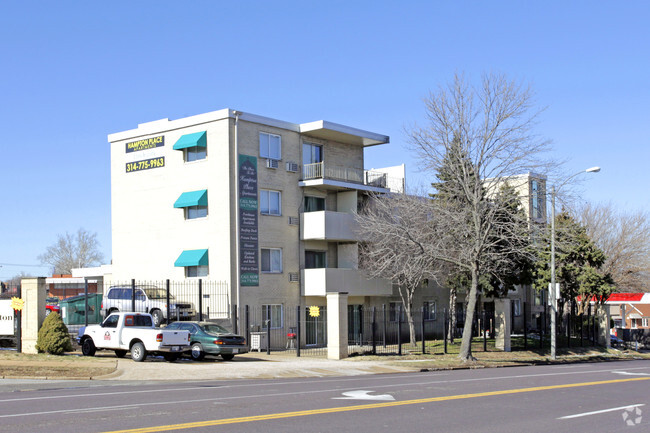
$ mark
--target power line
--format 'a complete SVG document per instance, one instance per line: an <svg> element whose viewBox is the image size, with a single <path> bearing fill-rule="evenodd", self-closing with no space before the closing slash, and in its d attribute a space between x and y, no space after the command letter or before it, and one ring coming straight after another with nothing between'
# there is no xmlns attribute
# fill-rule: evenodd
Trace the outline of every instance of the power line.
<svg viewBox="0 0 650 433"><path fill-rule="evenodd" d="M0 263L0 266L7 266L26 267L39 267L44 268L42 267L47 267L50 265L43 265L25 264L18 264L4 263Z"/></svg>

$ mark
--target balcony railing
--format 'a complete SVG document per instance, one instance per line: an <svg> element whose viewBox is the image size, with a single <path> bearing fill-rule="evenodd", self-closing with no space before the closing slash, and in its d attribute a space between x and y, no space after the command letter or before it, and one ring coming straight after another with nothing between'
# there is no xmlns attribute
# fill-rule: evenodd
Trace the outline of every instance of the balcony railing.
<svg viewBox="0 0 650 433"><path fill-rule="evenodd" d="M329 179L360 184L384 188L387 188L387 177L386 173L376 172L350 167L343 167L327 165L323 162L308 164L303 165L303 180L320 179Z"/></svg>

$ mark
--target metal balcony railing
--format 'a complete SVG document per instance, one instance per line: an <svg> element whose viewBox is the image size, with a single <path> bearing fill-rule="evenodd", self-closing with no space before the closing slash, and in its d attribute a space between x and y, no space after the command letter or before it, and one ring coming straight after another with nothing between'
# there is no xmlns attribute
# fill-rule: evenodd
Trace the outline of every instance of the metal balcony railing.
<svg viewBox="0 0 650 433"><path fill-rule="evenodd" d="M320 179L330 179L384 188L387 188L387 177L386 173L376 172L350 167L343 167L327 165L322 162L309 164L303 165L303 180Z"/></svg>

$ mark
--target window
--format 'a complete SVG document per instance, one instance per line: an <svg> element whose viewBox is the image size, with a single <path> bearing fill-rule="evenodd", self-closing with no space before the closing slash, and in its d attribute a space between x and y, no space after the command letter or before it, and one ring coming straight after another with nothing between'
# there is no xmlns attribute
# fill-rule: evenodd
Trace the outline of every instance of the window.
<svg viewBox="0 0 650 433"><path fill-rule="evenodd" d="M261 249L261 268L262 272L269 273L282 273L282 249Z"/></svg>
<svg viewBox="0 0 650 433"><path fill-rule="evenodd" d="M531 218L538 219L544 218L543 211L544 213L544 201L545 199L544 192L539 181L537 180L531 180L531 194L532 198L531 209Z"/></svg>
<svg viewBox="0 0 650 433"><path fill-rule="evenodd" d="M281 159L281 136L267 133L259 133L260 147L260 157L265 158L279 160Z"/></svg>
<svg viewBox="0 0 650 433"><path fill-rule="evenodd" d="M186 266L185 269L186 277L203 277L208 276L209 270L207 265L200 265L196 266Z"/></svg>
<svg viewBox="0 0 650 433"><path fill-rule="evenodd" d="M402 302L390 302L389 307L389 321L393 322L397 322L398 316L400 320L400 322L404 322L406 319L405 311ZM399 311L399 316L398 315L398 309Z"/></svg>
<svg viewBox="0 0 650 433"><path fill-rule="evenodd" d="M107 328L117 328L118 320L119 322L119 315L110 315L102 324L101 326Z"/></svg>
<svg viewBox="0 0 650 433"><path fill-rule="evenodd" d="M304 212L308 212L323 211L325 210L325 199L321 197L305 196L305 203Z"/></svg>
<svg viewBox="0 0 650 433"><path fill-rule="evenodd" d="M305 269L326 268L326 252L322 251L305 251Z"/></svg>
<svg viewBox="0 0 650 433"><path fill-rule="evenodd" d="M515 317L521 316L521 300L519 299L514 299L512 302L513 307L513 312Z"/></svg>
<svg viewBox="0 0 650 433"><path fill-rule="evenodd" d="M436 305L434 301L426 301L424 302L423 303L424 311L424 315L423 319L426 320L432 320L430 321L436 320Z"/></svg>
<svg viewBox="0 0 650 433"><path fill-rule="evenodd" d="M648 327L649 325L650 318L649 320L649 318L643 318L642 321L642 327Z"/></svg>
<svg viewBox="0 0 650 433"><path fill-rule="evenodd" d="M260 210L261 214L268 215L281 215L281 194L279 191L265 190L260 190Z"/></svg>
<svg viewBox="0 0 650 433"><path fill-rule="evenodd" d="M205 147L195 146L197 147L191 147L184 150L184 158L185 162L189 162L206 159L207 155L207 148Z"/></svg>
<svg viewBox="0 0 650 433"><path fill-rule="evenodd" d="M207 210L207 206L190 206L185 208L186 209L185 216L186 219L194 219L207 217L208 212Z"/></svg>
<svg viewBox="0 0 650 433"><path fill-rule="evenodd" d="M270 319L271 329L283 328L282 305L280 304L267 304L262 306L263 311L262 318L262 327L267 330L267 324Z"/></svg>
<svg viewBox="0 0 650 433"><path fill-rule="evenodd" d="M309 143L303 143L303 165L318 163L323 162L323 154L322 147L323 146Z"/></svg>

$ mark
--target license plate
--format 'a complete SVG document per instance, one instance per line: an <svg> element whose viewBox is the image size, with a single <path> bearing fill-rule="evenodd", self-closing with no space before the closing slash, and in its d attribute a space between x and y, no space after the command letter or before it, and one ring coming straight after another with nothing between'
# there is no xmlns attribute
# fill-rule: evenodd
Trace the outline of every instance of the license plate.
<svg viewBox="0 0 650 433"><path fill-rule="evenodd" d="M179 351L180 349L180 347L178 346L172 346L171 349L172 352Z"/></svg>
<svg viewBox="0 0 650 433"><path fill-rule="evenodd" d="M239 353L239 350L237 349L232 349L232 353L235 354Z"/></svg>

